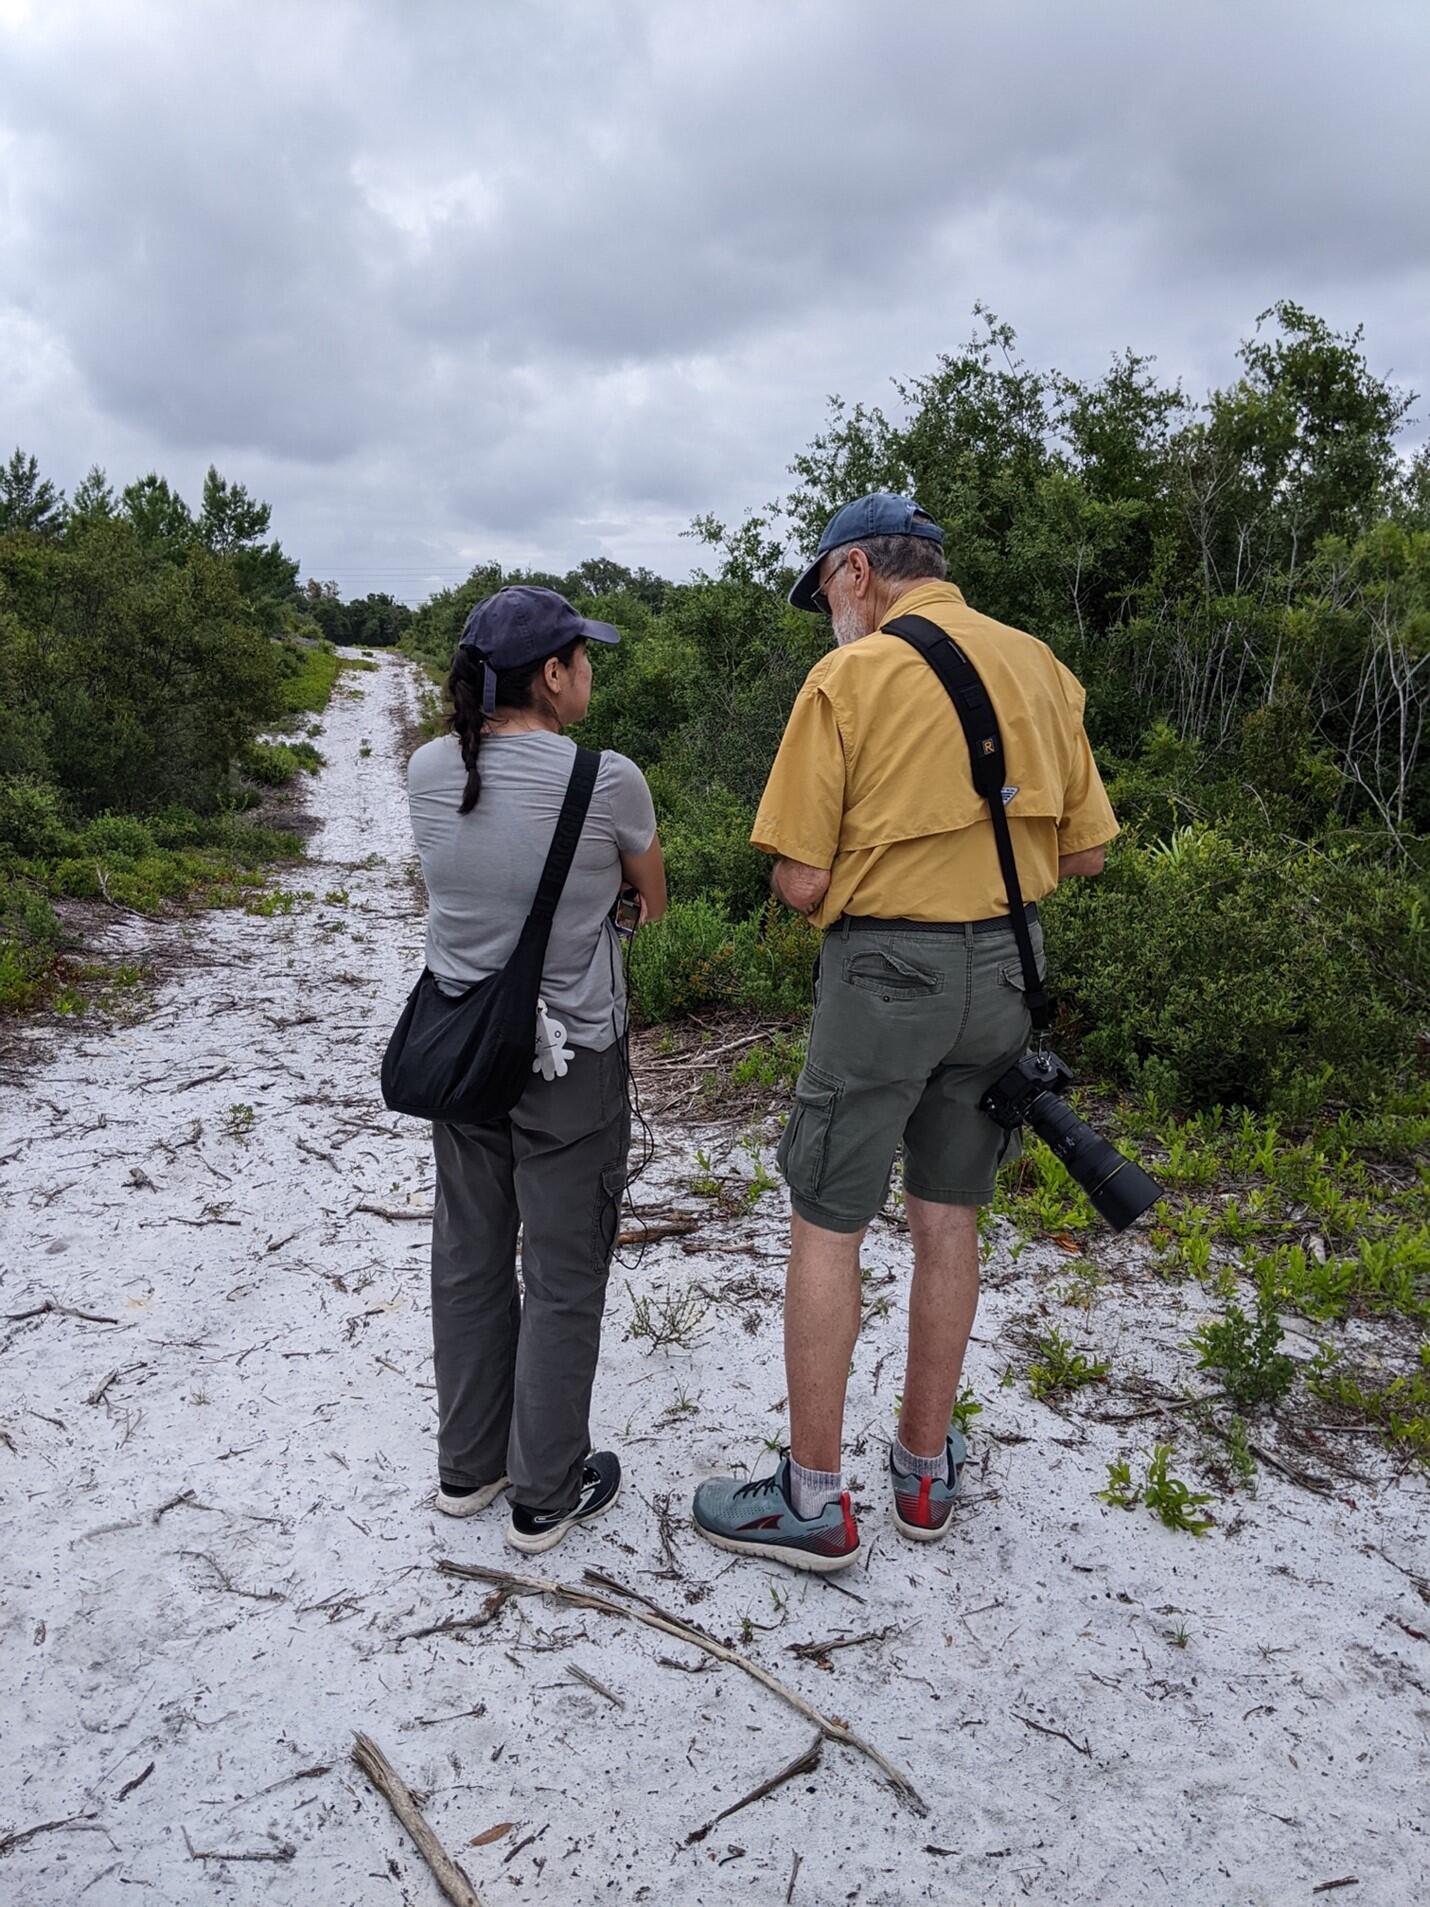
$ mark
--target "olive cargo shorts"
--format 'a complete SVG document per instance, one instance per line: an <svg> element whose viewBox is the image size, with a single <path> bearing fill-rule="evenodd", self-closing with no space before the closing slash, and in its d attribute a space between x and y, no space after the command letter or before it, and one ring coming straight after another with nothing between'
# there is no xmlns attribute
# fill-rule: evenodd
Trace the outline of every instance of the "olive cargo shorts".
<svg viewBox="0 0 1430 1907"><path fill-rule="evenodd" d="M811 1223L834 1232L858 1232L883 1208L896 1148L903 1141L905 1191L929 1202L975 1206L991 1202L998 1166L1019 1157L1021 1142L978 1109L983 1092L1024 1052L1031 1030L1021 965L1012 926L981 929L903 926L867 931L836 924L823 941L816 969L815 1001L807 1061L796 1085L796 1104L777 1153L796 1213ZM1042 926L1029 925L1040 972L1043 966Z"/></svg>

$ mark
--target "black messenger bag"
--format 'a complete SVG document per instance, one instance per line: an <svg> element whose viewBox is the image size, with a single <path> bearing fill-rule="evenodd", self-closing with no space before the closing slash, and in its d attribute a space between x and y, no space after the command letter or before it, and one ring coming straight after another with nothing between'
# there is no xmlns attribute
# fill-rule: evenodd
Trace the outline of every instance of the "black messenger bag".
<svg viewBox="0 0 1430 1907"><path fill-rule="evenodd" d="M381 1095L390 1110L430 1121L481 1124L509 1114L532 1077L541 979L553 917L568 875L587 814L600 763L599 754L577 746L574 766L531 910L507 965L456 995L445 994L425 967L389 1040L381 1066Z"/></svg>

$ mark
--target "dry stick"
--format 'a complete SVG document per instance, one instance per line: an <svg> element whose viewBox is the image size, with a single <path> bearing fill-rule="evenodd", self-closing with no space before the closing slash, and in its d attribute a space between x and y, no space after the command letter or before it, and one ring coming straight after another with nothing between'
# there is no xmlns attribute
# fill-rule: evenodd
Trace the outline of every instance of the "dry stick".
<svg viewBox="0 0 1430 1907"><path fill-rule="evenodd" d="M1045 1725L1010 1710L1014 1718L1024 1725L1042 1734L1063 1740L1085 1757L1091 1758L1092 1752L1088 1743L1079 1744L1067 1731Z"/></svg>
<svg viewBox="0 0 1430 1907"><path fill-rule="evenodd" d="M897 1625L890 1625L878 1631L871 1631L851 1637L835 1637L820 1641L787 1645L787 1651L802 1659L817 1661L835 1650L854 1647L871 1642L881 1642L898 1633Z"/></svg>
<svg viewBox="0 0 1430 1907"><path fill-rule="evenodd" d="M786 1907L790 1907L799 1871L802 1864L802 1855L797 1849L793 1855L791 1870L785 1898Z"/></svg>
<svg viewBox="0 0 1430 1907"><path fill-rule="evenodd" d="M709 1821L686 1836L685 1845L689 1846L704 1840L715 1826L737 1812L770 1794L786 1782L799 1776L814 1772L820 1764L824 1738L822 1734L816 1734L808 1748L776 1774L763 1782L735 1803L723 1810Z"/></svg>
<svg viewBox="0 0 1430 1907"><path fill-rule="evenodd" d="M0 1856L7 1854L14 1848L39 1835L53 1831L61 1831L74 1827L79 1830L81 1824L93 1821L95 1817L94 1813L76 1815L53 1821L41 1823L24 1830L17 1830L0 1836Z"/></svg>
<svg viewBox="0 0 1430 1907"><path fill-rule="evenodd" d="M688 1220L659 1222L653 1223L643 1222L643 1229L620 1233L618 1245L626 1246L645 1243L668 1237L685 1236L699 1228L703 1221L693 1218Z"/></svg>
<svg viewBox="0 0 1430 1907"><path fill-rule="evenodd" d="M481 1907L481 1902L468 1876L446 1851L431 1829L410 1790L379 1748L368 1736L359 1731L354 1736L353 1760L386 1801L428 1865L442 1890L455 1907Z"/></svg>
<svg viewBox="0 0 1430 1907"><path fill-rule="evenodd" d="M433 1209L421 1210L389 1207L373 1203L363 1202L353 1207L349 1217L361 1212L377 1216L390 1221L409 1221L429 1223L433 1220Z"/></svg>
<svg viewBox="0 0 1430 1907"><path fill-rule="evenodd" d="M141 1773L130 1780L119 1790L116 1800L122 1800L139 1787L153 1774L156 1764L152 1760Z"/></svg>
<svg viewBox="0 0 1430 1907"><path fill-rule="evenodd" d="M636 1609L580 1588L441 1558L436 1567L443 1573L496 1585L514 1593L545 1594L575 1606L634 1620L700 1649L718 1660L739 1668L811 1721L825 1738L842 1743L865 1755L882 1771L900 1797L918 1814L926 1814L929 1808L908 1777L871 1744L843 1722L825 1715L754 1661L742 1655L695 1626L663 1610L644 1597L598 1572L586 1572L587 1576L614 1588L645 1607Z"/></svg>
<svg viewBox="0 0 1430 1907"><path fill-rule="evenodd" d="M3 1314L6 1322L19 1322L50 1314L66 1316L85 1321L103 1324L116 1325L122 1322L116 1318L97 1314L92 1314L59 1303L52 1298L31 1309L15 1314Z"/></svg>
<svg viewBox="0 0 1430 1907"><path fill-rule="evenodd" d="M195 1849L185 1828L181 1828L190 1859L205 1862L209 1861L228 1862L270 1862L285 1864L293 1860L296 1850L290 1843L281 1843L273 1850L237 1851L200 1850Z"/></svg>
<svg viewBox="0 0 1430 1907"><path fill-rule="evenodd" d="M626 1705L624 1698L615 1693L593 1675L576 1664L569 1664L568 1673L619 1708L624 1709Z"/></svg>

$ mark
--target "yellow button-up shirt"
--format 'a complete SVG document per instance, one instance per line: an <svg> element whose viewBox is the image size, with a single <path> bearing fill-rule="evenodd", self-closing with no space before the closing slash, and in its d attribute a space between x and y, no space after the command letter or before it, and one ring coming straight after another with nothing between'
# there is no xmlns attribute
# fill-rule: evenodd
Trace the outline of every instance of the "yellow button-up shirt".
<svg viewBox="0 0 1430 1907"><path fill-rule="evenodd" d="M974 789L964 733L945 689L924 658L903 639L877 632L831 652L812 668L793 707L751 833L755 847L832 873L830 886L811 919L824 928L844 914L937 921L969 921L1009 912L987 805ZM1119 832L1083 728L1084 690L1043 642L971 610L955 585L932 581L917 583L895 603L884 620L919 614L947 631L977 669L998 716L1011 795L1005 803L1025 903L1045 897L1057 884L1058 859L1108 842Z"/></svg>

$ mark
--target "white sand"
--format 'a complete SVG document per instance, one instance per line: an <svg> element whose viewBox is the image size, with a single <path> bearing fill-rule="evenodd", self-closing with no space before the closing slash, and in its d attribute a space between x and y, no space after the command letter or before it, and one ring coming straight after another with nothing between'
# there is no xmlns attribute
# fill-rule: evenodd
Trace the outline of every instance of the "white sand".
<svg viewBox="0 0 1430 1907"><path fill-rule="evenodd" d="M441 1896L413 1848L347 1757L355 1727L384 1746L487 1902L783 1902L797 1851L796 1903L1287 1903L1354 1875L1333 1900L1401 1907L1430 1893L1430 1612L1411 1575L1430 1576L1424 1479L1396 1474L1370 1437L1345 1439L1367 1480L1320 1498L1264 1471L1256 1498L1216 1503L1217 1531L1200 1541L1096 1501L1109 1457L1149 1449L1158 1419L1118 1427L1091 1418L1119 1407L1117 1386L1055 1412L1000 1384L1010 1323L1034 1309L1112 1357L1115 1377L1185 1378L1184 1340L1206 1299L1155 1280L1136 1253L1087 1318L1052 1301L1065 1262L1052 1247L994 1250L969 1373L983 1400L967 1503L947 1544L919 1549L891 1533L883 1473L898 1367L907 1241L881 1222L865 1256L893 1303L862 1335L849 1402L849 1470L867 1551L844 1587L725 1557L689 1531L688 1492L702 1474L757 1463L784 1423L778 1299L783 1200L649 1249L639 1271L614 1273L594 1431L623 1455L626 1492L615 1514L530 1563L504 1547L500 1507L468 1523L436 1516L424 1224L360 1213L360 1203L421 1210L431 1198L427 1129L387 1116L376 1094L377 1057L420 956L395 718L413 694L408 665L389 657L378 674L349 675L327 718L312 863L285 880L318 896L290 918L213 914L179 929L117 922L113 946L187 946L137 1025L32 1028L0 1111L4 1314L53 1300L118 1322L50 1315L0 1325L4 1742L0 1835L63 1820L0 1855L0 1900L15 1907L224 1902L435 1903ZM594 1566L738 1644L808 1699L847 1719L907 1772L931 1808L918 1819L858 1754L828 1744L821 1767L683 1847L685 1836L797 1755L811 1725L733 1668L682 1674L702 1658L652 1632L539 1600L515 1601L487 1628L409 1640L411 1631L480 1609L485 1590L435 1572L443 1555L575 1581ZM695 1351L650 1354L628 1339L634 1288L765 1285L768 1294L714 1308ZM687 1190L696 1145L730 1151L732 1134L667 1130L637 1203L708 1209ZM893 1635L809 1663L790 1644L892 1626ZM672 1568L652 1508L665 1499L674 1513ZM285 1861L196 1861L196 1853L281 1853ZM623 1700L619 1708L569 1675L579 1665ZM225 1132L231 1107L252 1107L251 1132ZM501 1821L513 1831L484 1847L470 1840Z"/></svg>

